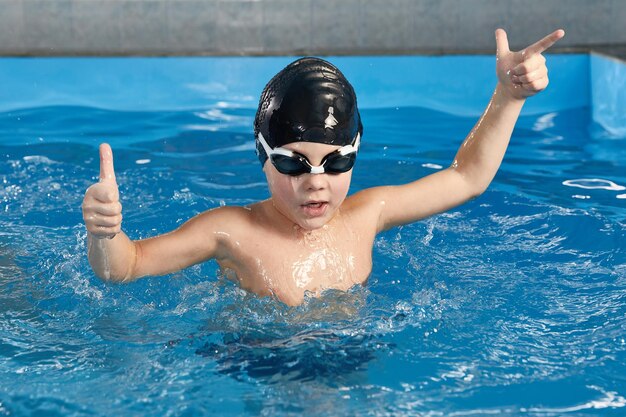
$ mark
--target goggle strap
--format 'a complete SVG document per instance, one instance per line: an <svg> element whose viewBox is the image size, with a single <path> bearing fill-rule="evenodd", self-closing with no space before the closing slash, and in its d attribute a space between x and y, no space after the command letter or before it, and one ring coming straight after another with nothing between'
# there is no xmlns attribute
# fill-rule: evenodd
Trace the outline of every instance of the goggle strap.
<svg viewBox="0 0 626 417"><path fill-rule="evenodd" d="M292 156L295 154L293 152L284 148L279 147L272 149L268 144L263 136L261 132L258 133L258 138L264 150L268 156L272 154L279 154L287 156ZM357 152L360 145L360 133L357 133L355 139L354 144L344 146L338 149L339 153L343 156L353 152Z"/></svg>
<svg viewBox="0 0 626 417"><path fill-rule="evenodd" d="M263 136L261 132L259 132L258 135L258 139L262 146L265 152L268 157L272 154L272 150L267 143Z"/></svg>
<svg viewBox="0 0 626 417"><path fill-rule="evenodd" d="M338 149L339 153L343 156L355 152L357 152L360 144L360 133L357 132L357 134L355 138L354 144L344 146Z"/></svg>

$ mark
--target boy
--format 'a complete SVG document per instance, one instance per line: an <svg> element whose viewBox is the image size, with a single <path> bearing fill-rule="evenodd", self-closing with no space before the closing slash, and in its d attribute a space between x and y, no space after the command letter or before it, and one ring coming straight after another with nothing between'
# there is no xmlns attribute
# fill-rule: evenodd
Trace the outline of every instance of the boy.
<svg viewBox="0 0 626 417"><path fill-rule="evenodd" d="M255 120L257 148L272 198L244 207L221 207L199 214L171 233L133 242L121 230L121 208L110 146L100 145L100 182L89 187L83 200L83 215L88 232L88 257L93 270L102 279L125 282L144 276L165 274L214 258L225 273L243 288L263 296L272 295L288 305L299 305L307 291L317 295L325 289L346 290L367 280L372 267L372 248L376 234L392 227L416 221L456 206L482 193L496 174L525 99L544 89L548 83L545 58L540 54L565 35L560 29L520 52L510 52L506 32L500 28L496 31L498 84L484 113L461 146L450 167L406 185L369 188L346 198L351 180L352 167L360 144L362 129L354 92L350 84L334 66L320 59L304 58L289 65L273 78L264 89Z"/></svg>

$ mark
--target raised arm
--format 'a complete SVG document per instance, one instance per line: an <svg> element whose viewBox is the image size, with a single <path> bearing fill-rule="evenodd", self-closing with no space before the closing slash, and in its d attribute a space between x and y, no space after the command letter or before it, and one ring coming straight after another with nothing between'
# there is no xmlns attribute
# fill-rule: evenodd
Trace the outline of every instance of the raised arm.
<svg viewBox="0 0 626 417"><path fill-rule="evenodd" d="M113 164L113 155L109 144L101 144L100 149L100 180L86 191L82 206L83 216L88 232L88 256L90 264L96 275L103 279L118 282L128 282L145 275L160 275L172 272L213 257L220 257L220 235L216 231L220 225L229 224L229 217L233 217L233 209L215 210L198 215L173 232L143 240L131 241L121 229L122 212Z"/></svg>
<svg viewBox="0 0 626 417"><path fill-rule="evenodd" d="M502 28L495 32L497 48L496 60L497 86L484 113L461 145L450 167L406 185L374 188L366 191L359 197L381 208L378 223L378 232L394 226L409 223L449 209L461 204L485 191L498 170L508 145L514 127L526 98L544 90L548 84L547 69L542 53L565 35L563 30L558 30L523 50L516 52L510 51L506 33Z"/></svg>
<svg viewBox="0 0 626 417"><path fill-rule="evenodd" d="M496 71L498 78L498 84L490 102L482 116L458 150L450 170L464 178L467 188L472 190L471 197L483 192L491 182L500 166L506 150L514 127L526 98L536 94L548 86L548 72L542 52L551 46L565 34L562 30L558 30L520 52L510 52L506 31L499 28L496 32L497 51L496 56Z"/></svg>

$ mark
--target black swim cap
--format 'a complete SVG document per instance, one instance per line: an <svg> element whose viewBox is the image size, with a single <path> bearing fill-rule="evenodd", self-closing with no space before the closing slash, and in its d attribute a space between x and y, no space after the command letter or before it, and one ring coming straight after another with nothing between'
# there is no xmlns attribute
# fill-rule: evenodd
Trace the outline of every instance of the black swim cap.
<svg viewBox="0 0 626 417"><path fill-rule="evenodd" d="M362 135L362 126L357 106L356 96L350 83L338 69L327 61L312 57L306 57L297 60L287 66L271 79L262 92L254 124L255 139L260 132L272 149L290 143L300 141L313 142L342 146L352 144L358 132ZM257 138L256 144L257 152L262 165L268 157Z"/></svg>

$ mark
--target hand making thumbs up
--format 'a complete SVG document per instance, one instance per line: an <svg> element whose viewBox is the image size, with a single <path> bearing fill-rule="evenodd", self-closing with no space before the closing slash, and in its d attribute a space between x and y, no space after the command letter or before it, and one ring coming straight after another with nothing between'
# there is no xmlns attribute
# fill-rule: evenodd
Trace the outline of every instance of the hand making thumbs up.
<svg viewBox="0 0 626 417"><path fill-rule="evenodd" d="M94 184L87 189L82 203L83 218L88 231L92 236L100 239L105 238L113 239L121 230L122 216L122 207L119 201L119 193L116 181L113 162L113 156L111 148L108 144L104 143L99 146L100 158L100 179L98 183Z"/></svg>

